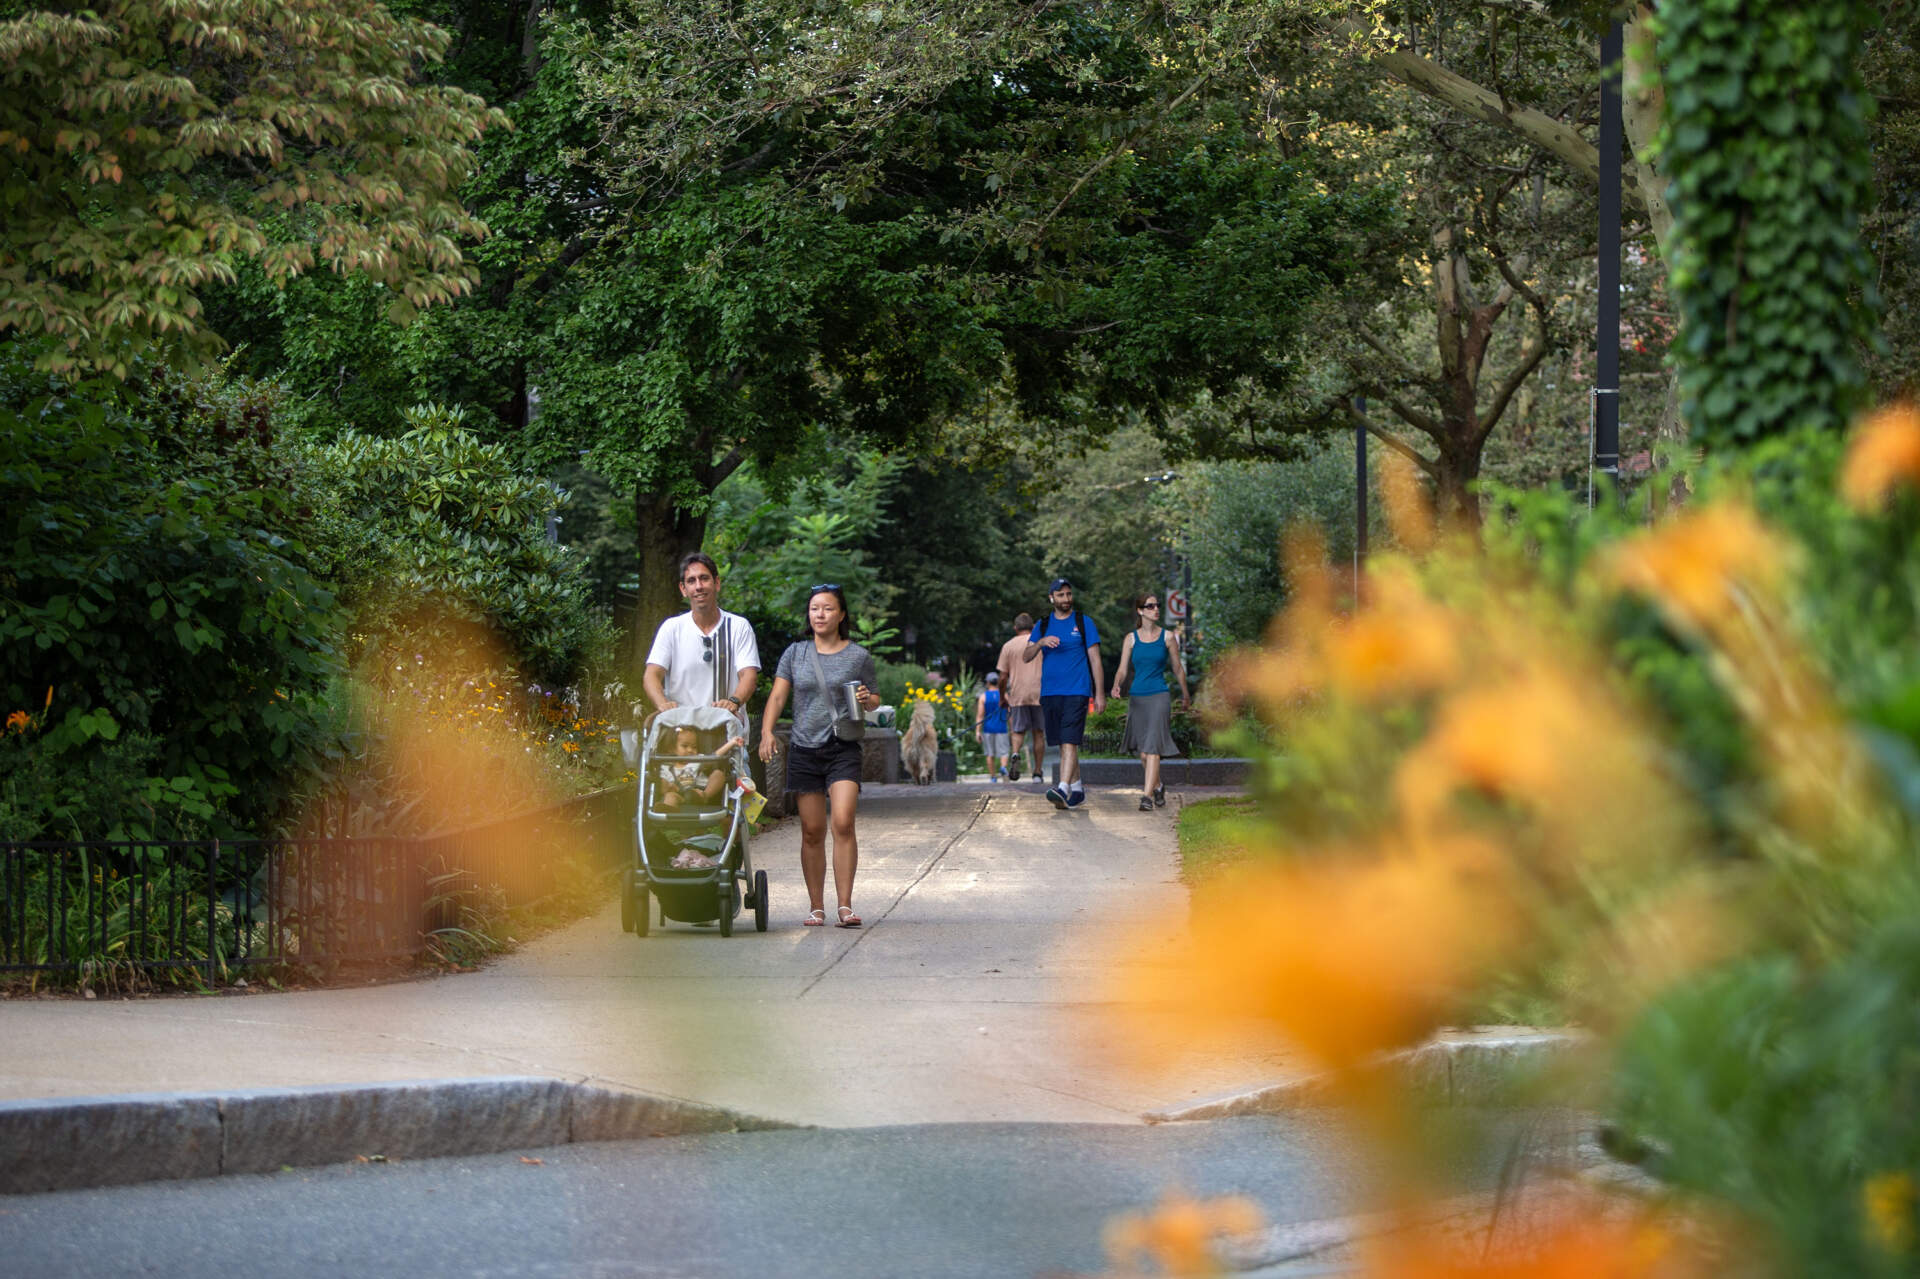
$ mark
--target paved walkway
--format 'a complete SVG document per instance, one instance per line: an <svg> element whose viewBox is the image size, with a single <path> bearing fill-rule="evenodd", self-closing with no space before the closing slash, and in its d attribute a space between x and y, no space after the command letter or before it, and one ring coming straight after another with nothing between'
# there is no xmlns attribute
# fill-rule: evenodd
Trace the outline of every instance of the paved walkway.
<svg viewBox="0 0 1920 1279"><path fill-rule="evenodd" d="M785 1120L836 1126L972 1121L1136 1122L1140 1115L1299 1073L1267 1045L1177 1056L1169 1072L1145 1079L1129 1068L1104 1000L1116 941L1135 965L1163 962L1186 924L1187 893L1178 879L1173 824L1184 793L1154 815L1137 812L1133 791L1092 792L1087 810L1061 814L1027 783L1016 786L869 787L861 808L862 865L855 898L866 929L803 928L797 822L785 822L755 842L755 857L772 879L770 932L721 939L714 929L672 924L642 940L621 932L614 906L476 972L355 989L136 1000L0 1000L0 1099L505 1075L545 1075L676 1096Z"/></svg>

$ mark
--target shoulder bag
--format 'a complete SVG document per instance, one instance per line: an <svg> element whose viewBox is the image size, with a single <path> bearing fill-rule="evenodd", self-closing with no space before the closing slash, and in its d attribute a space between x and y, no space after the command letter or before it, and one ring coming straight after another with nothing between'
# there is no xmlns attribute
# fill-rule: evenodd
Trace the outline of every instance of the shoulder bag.
<svg viewBox="0 0 1920 1279"><path fill-rule="evenodd" d="M802 642L810 655L822 696L827 700L832 716L832 732L835 739L842 741L860 741L864 736L865 724L864 720L843 716L840 709L837 691L827 682L815 642L809 639Z"/></svg>

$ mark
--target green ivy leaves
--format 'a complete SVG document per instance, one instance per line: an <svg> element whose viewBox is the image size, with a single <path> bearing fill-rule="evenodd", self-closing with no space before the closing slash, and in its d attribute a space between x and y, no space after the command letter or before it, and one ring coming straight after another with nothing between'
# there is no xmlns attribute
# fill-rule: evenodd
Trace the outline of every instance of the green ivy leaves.
<svg viewBox="0 0 1920 1279"><path fill-rule="evenodd" d="M1757 0L1692 0L1659 8L1656 21L1667 97L1660 152L1672 182L1675 227L1670 286L1680 313L1681 339L1675 348L1683 410L1694 438L1711 445L1749 441L1799 426L1840 428L1859 404L1866 386L1860 348L1873 338L1875 297L1859 220L1872 192L1868 123L1871 103L1855 65L1869 9L1855 0L1788 6Z"/></svg>

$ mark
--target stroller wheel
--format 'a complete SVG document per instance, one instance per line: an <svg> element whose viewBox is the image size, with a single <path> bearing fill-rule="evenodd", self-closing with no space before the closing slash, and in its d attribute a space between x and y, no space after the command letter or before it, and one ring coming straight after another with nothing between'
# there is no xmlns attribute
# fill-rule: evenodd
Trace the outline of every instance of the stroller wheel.
<svg viewBox="0 0 1920 1279"><path fill-rule="evenodd" d="M732 936L734 917L738 909L737 885L734 880L729 879L719 886L719 904L717 922L720 935L724 938Z"/></svg>
<svg viewBox="0 0 1920 1279"><path fill-rule="evenodd" d="M756 931L763 933L767 930L769 913L767 876L765 870L754 872L753 905Z"/></svg>
<svg viewBox="0 0 1920 1279"><path fill-rule="evenodd" d="M649 930L651 904L649 891L644 883L639 882L639 875L633 875L634 925L633 931L637 937L647 937Z"/></svg>
<svg viewBox="0 0 1920 1279"><path fill-rule="evenodd" d="M635 929L635 914L633 892L633 873L629 871L623 874L621 882L620 907L621 926L624 932L632 933Z"/></svg>

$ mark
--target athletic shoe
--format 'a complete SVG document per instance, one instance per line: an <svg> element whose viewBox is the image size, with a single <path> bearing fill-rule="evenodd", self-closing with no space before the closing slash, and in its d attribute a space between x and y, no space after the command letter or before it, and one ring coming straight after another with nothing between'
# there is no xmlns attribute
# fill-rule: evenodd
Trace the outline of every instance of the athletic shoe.
<svg viewBox="0 0 1920 1279"><path fill-rule="evenodd" d="M1045 790L1045 796L1055 807L1063 810L1070 807L1071 801L1066 792L1061 787L1053 787Z"/></svg>
<svg viewBox="0 0 1920 1279"><path fill-rule="evenodd" d="M1165 807L1165 795L1164 784L1155 788L1151 796L1153 803L1156 807Z"/></svg>
<svg viewBox="0 0 1920 1279"><path fill-rule="evenodd" d="M1154 803L1151 795L1143 795L1139 801L1139 810L1145 812L1150 812L1154 810Z"/></svg>
<svg viewBox="0 0 1920 1279"><path fill-rule="evenodd" d="M1006 777L1009 782L1017 782L1020 778L1020 768L1019 763L1015 762L1010 764L1006 771Z"/></svg>
<svg viewBox="0 0 1920 1279"><path fill-rule="evenodd" d="M1079 807L1085 804L1086 798L1084 790L1069 792L1064 806L1070 809Z"/></svg>

